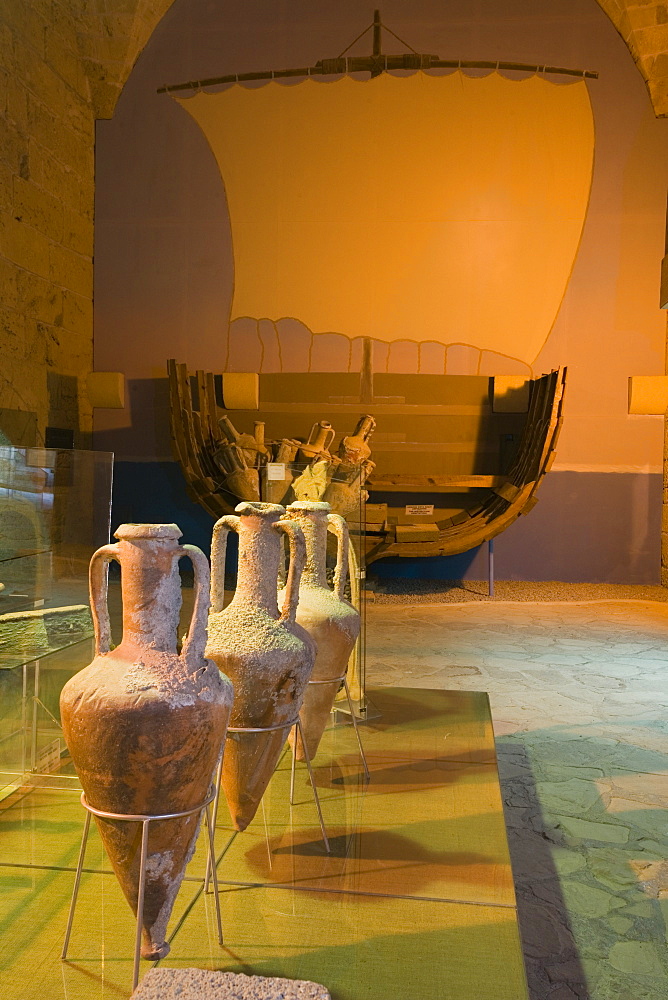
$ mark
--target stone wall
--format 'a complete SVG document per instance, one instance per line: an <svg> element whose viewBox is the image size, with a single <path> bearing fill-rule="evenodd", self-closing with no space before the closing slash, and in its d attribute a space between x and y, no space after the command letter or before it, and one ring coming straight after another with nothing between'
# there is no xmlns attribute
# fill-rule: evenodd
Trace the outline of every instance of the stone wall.
<svg viewBox="0 0 668 1000"><path fill-rule="evenodd" d="M88 443L93 414L85 392L85 376L92 368L92 282L95 118L112 116L115 103L133 63L171 0L86 0L10 0L0 6L0 251L0 344L3 352L0 370L0 427L14 443L30 443L36 424L25 424L25 433L15 411L36 412L37 443L43 441L46 426L73 429L77 446Z"/></svg>
<svg viewBox="0 0 668 1000"><path fill-rule="evenodd" d="M668 116L668 4L663 0L598 0L599 4L608 15L626 43L648 87L656 115L660 117Z"/></svg>
<svg viewBox="0 0 668 1000"><path fill-rule="evenodd" d="M49 23L40 15L39 5L6 3L0 15L0 39L2 44L5 140L0 148L0 179L3 287L1 396L3 408L36 410L41 433L46 424L86 431L90 429L91 413L84 399L79 399L78 378L91 369L94 154L94 122L87 78L76 52L76 39L71 22Z"/></svg>

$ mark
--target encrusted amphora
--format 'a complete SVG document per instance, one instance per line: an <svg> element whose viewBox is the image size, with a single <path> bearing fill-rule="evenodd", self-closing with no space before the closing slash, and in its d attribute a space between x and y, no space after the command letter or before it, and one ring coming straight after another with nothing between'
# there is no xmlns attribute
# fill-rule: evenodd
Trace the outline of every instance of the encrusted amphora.
<svg viewBox="0 0 668 1000"><path fill-rule="evenodd" d="M371 450L369 441L377 424L373 416L366 414L361 417L352 435L343 437L338 450L339 463L334 476L320 498L331 505L332 509L343 516L348 517L356 512L359 516L361 505L369 496L362 488L366 480L375 467L374 463L370 461Z"/></svg>
<svg viewBox="0 0 668 1000"><path fill-rule="evenodd" d="M310 758L316 753L351 653L360 630L360 614L344 597L348 566L349 540L347 525L341 516L330 512L330 504L323 502L299 501L287 506L285 518L301 527L306 543L306 566L300 582L297 622L303 626L316 643L317 651L315 663L300 713L306 747ZM329 530L337 536L337 556L333 590L328 586L326 573L327 535ZM303 760L304 754L301 739L297 742L297 758ZM287 595L283 591L279 596L279 605ZM290 737L291 742L297 737L293 732Z"/></svg>
<svg viewBox="0 0 668 1000"><path fill-rule="evenodd" d="M306 556L304 538L296 522L279 520L285 509L277 504L245 502L236 507L237 515L224 516L214 525L211 558L212 562L211 606L206 654L233 680L236 695L230 726L264 731L229 734L223 763L222 782L233 823L238 830L244 830L253 818L277 764L291 724L297 717L315 659L315 646L309 635L295 620L300 580ZM226 542L229 529L239 534L239 554L236 592L229 605L224 608L224 581ZM290 563L282 613L277 607L277 587L282 532L289 537Z"/></svg>
<svg viewBox="0 0 668 1000"><path fill-rule="evenodd" d="M123 524L115 533L118 543L102 547L93 555L90 566L90 595L97 653L91 664L72 677L63 688L60 701L64 736L89 804L99 810L121 814L161 815L185 811L206 800L224 744L233 698L232 684L204 654L209 593L209 567L205 555L196 546L178 544L181 533L176 524ZM166 927L187 864L193 854L199 824L199 813L183 818L150 823L143 916L142 956L153 960L167 955ZM141 828L137 823L96 818L103 843L128 902L136 914L139 883ZM187 637L179 654L176 650L181 595L178 559L189 556L195 572L194 608ZM107 598L108 562L120 562L123 609L123 634L121 644L112 650Z"/></svg>

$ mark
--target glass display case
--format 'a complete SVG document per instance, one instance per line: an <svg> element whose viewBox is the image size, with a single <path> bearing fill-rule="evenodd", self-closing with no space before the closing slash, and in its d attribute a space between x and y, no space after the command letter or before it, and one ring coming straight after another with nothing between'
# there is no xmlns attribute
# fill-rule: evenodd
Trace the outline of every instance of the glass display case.
<svg viewBox="0 0 668 1000"><path fill-rule="evenodd" d="M88 565L92 551L109 541L113 457L110 453L36 448L20 449L0 447L0 800L24 785L76 780L68 763L58 719L59 693L68 676L91 660L93 628L88 605Z"/></svg>

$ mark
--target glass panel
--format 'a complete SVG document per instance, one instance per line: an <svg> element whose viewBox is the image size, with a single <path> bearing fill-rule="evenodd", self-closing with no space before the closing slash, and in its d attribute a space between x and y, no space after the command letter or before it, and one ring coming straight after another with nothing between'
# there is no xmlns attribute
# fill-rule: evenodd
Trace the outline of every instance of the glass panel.
<svg viewBox="0 0 668 1000"><path fill-rule="evenodd" d="M219 877L233 882L297 885L302 889L348 891L513 906L515 901L487 698L484 693L374 688L372 697L383 718L362 727L362 740L372 778L367 784L351 726L333 726L325 733L312 764L331 848L330 855L325 852L306 764L296 765L294 805L290 805L291 757L286 753L272 778L260 810L243 834L236 836L222 803L218 818L220 845L228 843Z"/></svg>
<svg viewBox="0 0 668 1000"><path fill-rule="evenodd" d="M88 563L94 550L109 541L113 457L110 453L36 448L21 449L2 447L0 451L0 662L0 799L22 784L56 780L53 775L67 775L66 754L60 730L58 708L60 690L70 674L90 661L90 638L93 632L88 600Z"/></svg>
<svg viewBox="0 0 668 1000"><path fill-rule="evenodd" d="M232 833L225 801L220 804L216 842L225 946L218 945L212 896L201 891L206 855L202 833L167 928L172 950L161 967L212 968L309 979L326 984L338 1000L379 997L385 1000L463 998L526 999L512 882L487 698L483 693L396 689L373 690L383 720L363 727L372 778L367 785L351 726L335 726L325 734L313 767L333 851L325 853L306 765L297 763L294 805L290 805L290 753L285 752L255 818L244 833ZM59 962L83 821L83 811L74 793L39 786L0 813L0 839L3 849L0 884L8 909L3 979L13 997L117 998L130 992L134 920L103 852L96 826L92 824L67 964Z"/></svg>

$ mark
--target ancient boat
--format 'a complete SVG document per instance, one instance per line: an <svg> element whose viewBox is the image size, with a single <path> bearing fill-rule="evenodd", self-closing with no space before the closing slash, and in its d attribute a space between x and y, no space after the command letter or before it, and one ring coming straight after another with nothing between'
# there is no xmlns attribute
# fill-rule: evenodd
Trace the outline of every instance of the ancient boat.
<svg viewBox="0 0 668 1000"><path fill-rule="evenodd" d="M361 534L367 564L386 556L414 557L458 554L495 537L537 504L537 491L553 460L562 417L566 370L560 369L532 380L512 380L481 376L350 373L288 373L255 375L258 387L256 405L235 409L225 405L225 385L235 386L237 376L201 371L190 377L185 365L171 360L168 365L172 440L191 497L216 518L233 511L238 501L260 499L263 466L274 460L286 441L292 444L293 461L285 463L295 478L308 466L297 460L299 443L307 441L313 424L330 423L335 438L327 453L335 456L337 442L350 435L365 416L372 413L377 427L370 441L372 464L365 483L357 487L360 495L368 491L368 502L346 512L352 533ZM238 468L230 473L229 450L236 450ZM230 440L229 423L237 430L239 445ZM282 500L287 503L300 498L289 490ZM253 467L242 464L255 455ZM259 435L264 451L256 448Z"/></svg>

